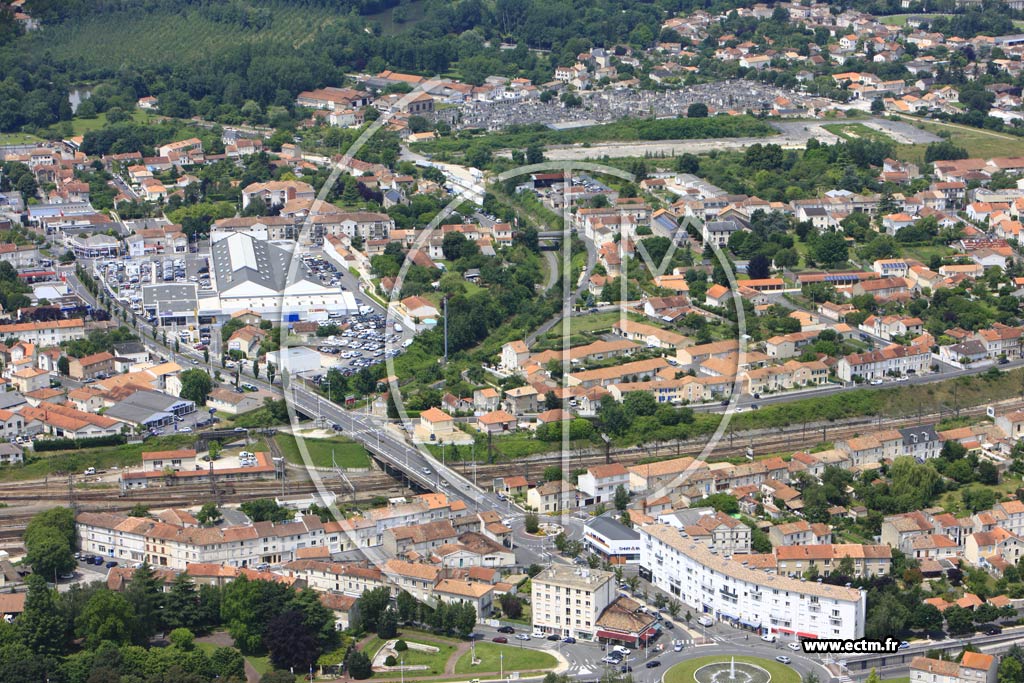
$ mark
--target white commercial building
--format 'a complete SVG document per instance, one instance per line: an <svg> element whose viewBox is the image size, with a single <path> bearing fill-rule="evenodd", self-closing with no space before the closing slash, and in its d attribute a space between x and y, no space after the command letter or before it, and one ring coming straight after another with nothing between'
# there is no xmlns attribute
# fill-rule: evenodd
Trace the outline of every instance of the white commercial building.
<svg viewBox="0 0 1024 683"><path fill-rule="evenodd" d="M765 634L772 633L803 639L854 639L864 637L866 593L857 589L780 576L746 567L739 556L731 557L717 553L703 544L681 535L679 530L667 525L654 524L641 528L641 573L647 573L652 584L683 602L689 607L716 620L724 621Z"/></svg>
<svg viewBox="0 0 1024 683"><path fill-rule="evenodd" d="M306 347L288 347L283 349L266 353L266 361L274 364L279 371L284 370L291 376L303 373L322 370L323 355L317 351Z"/></svg>
<svg viewBox="0 0 1024 683"><path fill-rule="evenodd" d="M597 619L617 595L614 576L611 572L554 564L533 578L531 598L534 629L564 637L569 636L582 640L591 640L595 637Z"/></svg>
<svg viewBox="0 0 1024 683"><path fill-rule="evenodd" d="M304 320L310 310L323 310L330 314L349 315L357 311L354 295L335 286L327 286L318 281L292 249L294 244L284 244L258 240L245 233L232 233L214 243L211 248L211 268L216 296L199 298L200 316L224 317L245 309L258 312L264 319L283 322Z"/></svg>

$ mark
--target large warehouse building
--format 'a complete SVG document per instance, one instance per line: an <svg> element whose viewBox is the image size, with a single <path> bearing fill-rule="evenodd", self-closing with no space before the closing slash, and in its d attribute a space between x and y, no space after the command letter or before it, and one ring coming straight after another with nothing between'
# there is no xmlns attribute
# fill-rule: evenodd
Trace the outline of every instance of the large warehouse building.
<svg viewBox="0 0 1024 683"><path fill-rule="evenodd" d="M164 324L194 322L193 315L202 320L224 321L238 311L251 310L260 314L264 320L289 322L306 319L312 311L324 312L328 315L343 316L358 312L354 295L335 286L326 286L313 277L296 255L295 272L289 277L293 256L293 243L277 243L255 239L246 233L234 233L219 240L211 246L211 271L214 294L199 296L194 285L152 285L143 287L144 304L148 312L161 318Z"/></svg>

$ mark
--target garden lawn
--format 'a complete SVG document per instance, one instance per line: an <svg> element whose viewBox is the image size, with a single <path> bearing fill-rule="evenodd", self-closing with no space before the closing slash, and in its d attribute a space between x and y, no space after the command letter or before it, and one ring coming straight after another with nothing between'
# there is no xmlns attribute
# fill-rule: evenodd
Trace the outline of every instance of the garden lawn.
<svg viewBox="0 0 1024 683"><path fill-rule="evenodd" d="M487 642L477 642L476 647L476 656L481 660L479 665L473 666L472 661L472 650L468 651L459 658L455 668L455 673L466 674L499 672L501 668L505 673L513 671L549 670L558 665L554 657L546 652L516 646L510 644L506 645ZM502 662L500 654L504 655Z"/></svg>
<svg viewBox="0 0 1024 683"><path fill-rule="evenodd" d="M731 656L709 656L685 661L668 669L664 676L664 683L693 683L695 671L704 666L719 662L729 663ZM742 656L735 656L735 661L753 664L765 669L771 676L772 683L800 683L801 677L790 667L774 661L756 657Z"/></svg>
<svg viewBox="0 0 1024 683"><path fill-rule="evenodd" d="M76 135L83 135L88 132L98 130L108 125L108 122L105 113L100 113L96 116L91 118L73 118L71 122L73 133ZM143 124L149 124L152 115L142 110L136 109L131 112L130 120L136 123Z"/></svg>
<svg viewBox="0 0 1024 683"><path fill-rule="evenodd" d="M415 632L406 631L399 634L407 643L414 642L439 647L439 653L428 653L410 649L398 655L397 659L404 660L405 666L428 666L427 670L411 671L406 672L406 677L415 676L438 675L444 673L447 662L454 653L456 648L455 644L433 639L419 638ZM363 650L372 660L386 641L375 636L364 646ZM397 672L382 672L373 674L375 678L394 678Z"/></svg>
<svg viewBox="0 0 1024 683"><path fill-rule="evenodd" d="M319 439L303 438L314 466L319 467L333 467L332 454L339 468L364 468L369 467L369 456L363 446L345 437L334 437L327 439ZM280 433L274 436L288 462L299 465L303 465L304 461L295 438L292 434Z"/></svg>

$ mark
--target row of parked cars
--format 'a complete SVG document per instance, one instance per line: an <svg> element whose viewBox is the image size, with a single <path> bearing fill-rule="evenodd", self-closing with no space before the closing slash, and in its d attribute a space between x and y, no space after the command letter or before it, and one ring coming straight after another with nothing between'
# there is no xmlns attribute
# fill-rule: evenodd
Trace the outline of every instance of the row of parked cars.
<svg viewBox="0 0 1024 683"><path fill-rule="evenodd" d="M112 568L118 566L118 562L115 560L107 560L102 556L80 553L75 554L76 559L90 565L100 566L104 566L107 568Z"/></svg>

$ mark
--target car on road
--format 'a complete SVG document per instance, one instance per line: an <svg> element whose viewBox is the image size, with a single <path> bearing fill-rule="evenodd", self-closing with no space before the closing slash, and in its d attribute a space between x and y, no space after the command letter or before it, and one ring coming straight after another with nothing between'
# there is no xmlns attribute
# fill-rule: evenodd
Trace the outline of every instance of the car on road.
<svg viewBox="0 0 1024 683"><path fill-rule="evenodd" d="M788 648L794 651L800 651L801 647L800 643L798 642L790 642L786 644Z"/></svg>
<svg viewBox="0 0 1024 683"><path fill-rule="evenodd" d="M651 660L653 661L648 661L645 665L646 668L650 669L658 667L662 666L661 665L661 661L659 660Z"/></svg>
<svg viewBox="0 0 1024 683"><path fill-rule="evenodd" d="M549 641L556 642L560 640L559 636L555 634L552 634L547 636L547 640Z"/></svg>
<svg viewBox="0 0 1024 683"><path fill-rule="evenodd" d="M901 650L906 649L910 647L910 643L907 641L902 641L899 646L900 651Z"/></svg>
<svg viewBox="0 0 1024 683"><path fill-rule="evenodd" d="M528 641L531 639L530 635L524 633L520 633L515 635L515 638L522 641Z"/></svg>
<svg viewBox="0 0 1024 683"><path fill-rule="evenodd" d="M987 635L998 635L1002 633L1002 628L998 626L994 625L990 625L983 631Z"/></svg>
<svg viewBox="0 0 1024 683"><path fill-rule="evenodd" d="M422 471L425 475L429 475L432 474L432 470L428 467L424 467L423 466Z"/></svg>
<svg viewBox="0 0 1024 683"><path fill-rule="evenodd" d="M574 644L578 641L573 637L566 637L562 639L563 644L564 643L570 644Z"/></svg>
<svg viewBox="0 0 1024 683"><path fill-rule="evenodd" d="M793 661L790 657L783 655L775 656L775 660L780 663L788 665Z"/></svg>
<svg viewBox="0 0 1024 683"><path fill-rule="evenodd" d="M510 626L501 626L496 629L498 633L502 633L511 634L515 633L515 629Z"/></svg>
<svg viewBox="0 0 1024 683"><path fill-rule="evenodd" d="M247 431L247 429L243 427L237 427L233 429L234 432L239 433L243 433Z"/></svg>
<svg viewBox="0 0 1024 683"><path fill-rule="evenodd" d="M762 641L770 643L775 642L776 638L777 638L775 634L769 634L765 634L760 637Z"/></svg>
<svg viewBox="0 0 1024 683"><path fill-rule="evenodd" d="M682 651L683 647L683 641L681 640L676 640L673 644L673 651L678 652Z"/></svg>
<svg viewBox="0 0 1024 683"><path fill-rule="evenodd" d="M632 673L633 669L631 666L627 665L623 665L620 669L621 673Z"/></svg>
<svg viewBox="0 0 1024 683"><path fill-rule="evenodd" d="M498 636L493 638L492 637L492 642L502 644L504 644L508 643L508 639L506 637L502 636Z"/></svg>
<svg viewBox="0 0 1024 683"><path fill-rule="evenodd" d="M178 430L179 433L191 433L193 430L189 427L183 427L179 429Z"/></svg>
<svg viewBox="0 0 1024 683"><path fill-rule="evenodd" d="M118 566L118 562L113 560L106 562L105 566L109 569L109 568L113 568Z"/></svg>
<svg viewBox="0 0 1024 683"><path fill-rule="evenodd" d="M674 629L674 624L670 621L664 620L662 624L664 628L670 630Z"/></svg>

